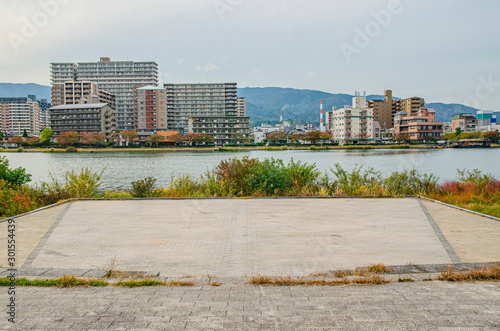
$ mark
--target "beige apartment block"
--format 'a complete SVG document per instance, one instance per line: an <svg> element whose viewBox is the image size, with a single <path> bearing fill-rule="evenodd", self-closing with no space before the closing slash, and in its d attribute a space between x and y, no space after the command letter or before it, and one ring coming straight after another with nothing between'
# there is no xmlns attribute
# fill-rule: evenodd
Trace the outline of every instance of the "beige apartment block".
<svg viewBox="0 0 500 331"><path fill-rule="evenodd" d="M29 135L39 135L41 128L40 107L37 102L28 98L10 98L0 98L0 130L5 131L8 135L19 136L23 134L25 129Z"/></svg>
<svg viewBox="0 0 500 331"><path fill-rule="evenodd" d="M454 131L459 128L464 132L473 132L477 130L478 121L474 115L469 113L463 113L461 114L457 114L452 116L452 119L451 130Z"/></svg>
<svg viewBox="0 0 500 331"><path fill-rule="evenodd" d="M394 127L394 115L399 112L403 111L412 116L416 116L420 108L424 107L425 103L425 99L418 97L414 97L401 100L394 100L393 95L391 90L384 91L385 100L372 100L368 102L368 108L373 109L374 120L379 122L382 130L387 130Z"/></svg>
<svg viewBox="0 0 500 331"><path fill-rule="evenodd" d="M247 116L246 99L245 97L238 97L237 102L237 106L238 116L243 117Z"/></svg>
<svg viewBox="0 0 500 331"><path fill-rule="evenodd" d="M116 109L116 97L110 93L99 89L97 83L92 82L88 81L66 81L63 86L63 90L62 97L54 100L53 104L54 106L68 104L81 104L90 103L90 98L97 98L98 103L108 103L112 108Z"/></svg>
<svg viewBox="0 0 500 331"><path fill-rule="evenodd" d="M416 116L412 116L403 111L396 114L395 119L395 133L396 137L402 135L407 135L411 141L423 141L430 138L438 140L443 138L444 124L443 122L436 122L436 115L434 109L430 108L421 108L418 112Z"/></svg>

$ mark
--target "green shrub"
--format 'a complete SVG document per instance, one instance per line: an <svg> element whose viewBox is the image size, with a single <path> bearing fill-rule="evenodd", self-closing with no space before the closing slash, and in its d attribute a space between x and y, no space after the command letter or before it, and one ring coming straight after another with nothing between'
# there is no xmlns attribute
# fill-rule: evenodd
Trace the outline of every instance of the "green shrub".
<svg viewBox="0 0 500 331"><path fill-rule="evenodd" d="M344 169L338 163L334 165L335 169L331 169L332 173L336 176L337 180L333 184L333 192L338 194L339 193L348 196L375 195L380 195L381 183L380 176L381 176L380 172L376 172L372 167L363 170L363 166L356 166L350 173Z"/></svg>
<svg viewBox="0 0 500 331"><path fill-rule="evenodd" d="M109 190L104 193L104 198L109 199L118 199L131 198L132 196L133 195L129 192L123 191L118 191L114 190L114 191Z"/></svg>
<svg viewBox="0 0 500 331"><path fill-rule="evenodd" d="M131 183L132 187L132 196L138 198L151 197L155 196L156 187L156 183L157 179L153 177L148 177L144 179L136 181Z"/></svg>
<svg viewBox="0 0 500 331"><path fill-rule="evenodd" d="M291 159L286 168L287 175L289 176L291 183L294 188L295 192L299 192L306 188L309 188L317 184L321 174L317 169L315 164L309 165L305 163L301 163L300 161L296 162L292 159Z"/></svg>
<svg viewBox="0 0 500 331"><path fill-rule="evenodd" d="M457 169L458 175L458 179L460 183L472 183L476 185L481 186L489 183L495 181L495 179L492 175L488 173L484 173L481 171L477 169L469 170L466 169L462 170Z"/></svg>
<svg viewBox="0 0 500 331"><path fill-rule="evenodd" d="M46 205L52 204L62 200L73 198L93 198L99 193L100 181L105 169L102 170L101 173L92 172L92 170L88 168L82 168L79 173L73 170L69 171L65 174L65 182L60 182L57 180L50 174L52 181L51 183L43 182L39 188L37 188L38 194L38 198Z"/></svg>
<svg viewBox="0 0 500 331"><path fill-rule="evenodd" d="M78 149L76 147L70 146L66 148L65 151L67 153L77 153L78 151Z"/></svg>
<svg viewBox="0 0 500 331"><path fill-rule="evenodd" d="M8 159L4 156L0 156L0 180L6 181L9 185L20 186L25 184L31 181L31 175L26 173L25 169L21 167L14 169L9 169L9 163Z"/></svg>
<svg viewBox="0 0 500 331"><path fill-rule="evenodd" d="M435 190L438 180L433 174L428 175L426 174L420 174L415 169L409 171L393 172L390 176L385 178L383 184L387 195L417 195L430 193Z"/></svg>
<svg viewBox="0 0 500 331"><path fill-rule="evenodd" d="M246 156L241 159L235 158L221 161L214 171L214 175L217 183L226 188L228 195L247 195L251 193L247 183L247 177L260 162L258 159L252 159ZM209 173L206 177L210 177Z"/></svg>
<svg viewBox="0 0 500 331"><path fill-rule="evenodd" d="M284 165L282 160L271 158L259 162L256 166L252 168L250 173L245 178L246 181L250 190L254 194L272 196L278 195L282 193L291 186L291 179L288 175L288 171Z"/></svg>

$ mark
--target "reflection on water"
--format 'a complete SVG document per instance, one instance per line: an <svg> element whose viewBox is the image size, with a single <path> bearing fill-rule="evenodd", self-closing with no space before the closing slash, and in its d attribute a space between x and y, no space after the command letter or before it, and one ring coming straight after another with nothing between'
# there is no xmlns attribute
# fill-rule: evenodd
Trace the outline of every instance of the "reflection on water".
<svg viewBox="0 0 500 331"><path fill-rule="evenodd" d="M370 150L295 151L255 151L233 153L229 152L166 152L158 153L136 152L88 153L69 154L47 153L0 153L8 158L12 167L23 166L32 176L33 182L50 181L50 172L56 179L61 179L68 170L73 169L78 170L84 167L89 167L97 171L105 169L103 177L103 189L123 189L130 188L130 182L150 176L157 178L159 185L167 185L171 180L172 176L190 174L195 177L199 177L215 167L222 160L236 156L240 158L244 156L261 159L274 157L282 159L286 162L292 160L306 162L311 164L315 163L318 169L323 172L327 171L336 163L340 163L345 169L351 169L357 165L372 167L386 175L394 171L414 169L426 173L433 173L442 180L452 179L456 177L456 169L477 169L491 173L500 179L500 149L476 149L405 150L376 149Z"/></svg>

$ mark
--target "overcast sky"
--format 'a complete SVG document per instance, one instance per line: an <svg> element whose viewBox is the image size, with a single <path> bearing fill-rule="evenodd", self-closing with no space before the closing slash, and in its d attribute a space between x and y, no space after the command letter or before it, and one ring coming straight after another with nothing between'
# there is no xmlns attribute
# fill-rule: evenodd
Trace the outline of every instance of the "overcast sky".
<svg viewBox="0 0 500 331"><path fill-rule="evenodd" d="M167 82L237 82L240 87L265 87L272 86L319 90L335 93L353 93L356 89L371 94L382 94L384 89L392 89L397 97L422 96L429 102L463 103L483 109L500 110L500 2L495 0L196 0L0 0L0 30L2 49L0 53L0 82L50 84L49 62L83 62L98 61L101 56L108 56L115 60L156 61L160 66L160 80Z"/></svg>

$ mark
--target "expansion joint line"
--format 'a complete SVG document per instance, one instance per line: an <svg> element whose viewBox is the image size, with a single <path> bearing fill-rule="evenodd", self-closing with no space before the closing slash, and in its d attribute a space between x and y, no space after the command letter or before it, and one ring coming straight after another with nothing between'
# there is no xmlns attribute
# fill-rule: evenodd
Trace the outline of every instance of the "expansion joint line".
<svg viewBox="0 0 500 331"><path fill-rule="evenodd" d="M46 243L54 231L66 214L68 210L69 210L73 203L74 202L69 202L65 209L63 210L56 220L42 238L22 266L22 268L30 268L32 264Z"/></svg>
<svg viewBox="0 0 500 331"><path fill-rule="evenodd" d="M460 259L459 258L456 254L454 250L446 238L430 213L421 199L417 199L421 207L433 229L436 235L439 239L444 248L453 264L461 263Z"/></svg>

